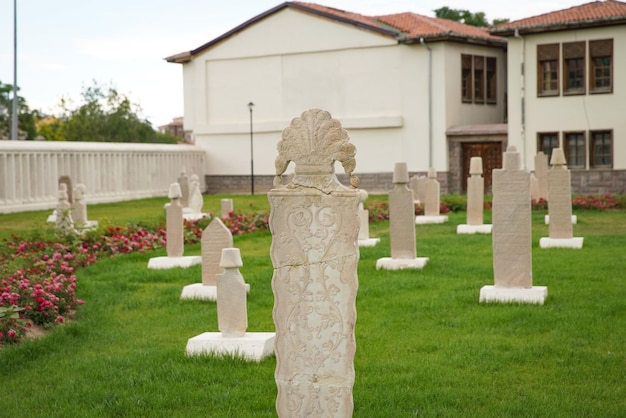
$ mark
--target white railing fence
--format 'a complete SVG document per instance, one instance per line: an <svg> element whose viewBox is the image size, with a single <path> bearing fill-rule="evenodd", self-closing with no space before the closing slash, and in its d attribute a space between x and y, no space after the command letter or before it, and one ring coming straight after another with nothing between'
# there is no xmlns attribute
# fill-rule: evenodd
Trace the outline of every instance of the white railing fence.
<svg viewBox="0 0 626 418"><path fill-rule="evenodd" d="M176 182L183 167L188 175L196 174L200 179L201 188L203 192L206 152L202 148L187 145L70 142L9 141L0 141L0 213L50 209L56 207L57 201L59 176L70 176L73 186L82 182L86 187L86 203L97 203L121 201L167 195L170 183Z"/></svg>

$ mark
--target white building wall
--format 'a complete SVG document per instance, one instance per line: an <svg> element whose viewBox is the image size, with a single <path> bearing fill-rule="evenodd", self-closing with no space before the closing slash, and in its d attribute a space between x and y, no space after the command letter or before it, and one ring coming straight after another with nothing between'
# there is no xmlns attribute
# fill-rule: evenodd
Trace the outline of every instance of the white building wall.
<svg viewBox="0 0 626 418"><path fill-rule="evenodd" d="M613 129L613 169L626 169L626 120L624 116L624 106L626 99L626 26L609 27L558 32L525 36L521 39L517 38L509 38L508 61L511 72L509 79L509 143L525 150L525 164L530 169L534 169L534 156L537 151L537 132L546 132L583 131ZM589 94L589 88L584 95L565 96L537 97L537 45L543 44L596 40L599 39L613 39L613 94ZM521 118L522 112L521 105L522 83L525 83L525 130ZM519 69L523 57L525 69L525 82L515 69ZM588 73L589 58L588 53L585 59ZM589 149L589 138L587 134L587 152ZM525 42L525 53L521 52ZM564 138L561 134L561 145Z"/></svg>

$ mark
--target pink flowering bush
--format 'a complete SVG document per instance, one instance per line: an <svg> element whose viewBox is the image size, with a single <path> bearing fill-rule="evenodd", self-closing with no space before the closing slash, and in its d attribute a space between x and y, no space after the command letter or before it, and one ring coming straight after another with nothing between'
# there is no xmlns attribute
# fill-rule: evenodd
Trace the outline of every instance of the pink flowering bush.
<svg viewBox="0 0 626 418"><path fill-rule="evenodd" d="M227 218L223 218L222 220L226 227L230 230L233 235L238 235L255 232L256 231L267 231L269 228L269 216L267 213L259 211L249 214L245 214L239 211L232 211Z"/></svg>

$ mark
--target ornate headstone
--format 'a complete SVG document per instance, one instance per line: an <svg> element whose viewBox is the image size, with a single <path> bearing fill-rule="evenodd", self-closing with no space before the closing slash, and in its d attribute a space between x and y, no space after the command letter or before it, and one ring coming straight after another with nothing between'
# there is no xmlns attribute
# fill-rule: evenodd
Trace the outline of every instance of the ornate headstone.
<svg viewBox="0 0 626 418"><path fill-rule="evenodd" d="M74 221L77 225L83 225L87 223L87 210L86 203L84 198L84 194L86 189L84 184L77 184L74 190L74 202L72 210Z"/></svg>
<svg viewBox="0 0 626 418"><path fill-rule="evenodd" d="M170 202L166 208L166 230L167 234L166 241L167 257L182 257L184 250L183 212L182 207L180 203L181 193L180 185L177 183L172 183L170 186L168 196L170 198Z"/></svg>
<svg viewBox="0 0 626 418"><path fill-rule="evenodd" d="M180 199L180 203L183 208L187 208L189 205L189 180L186 171L185 167L183 167L177 181L180 187L180 191L181 195Z"/></svg>
<svg viewBox="0 0 626 418"><path fill-rule="evenodd" d="M243 265L239 249L237 248L225 248L222 252L219 266L225 271L217 276L217 306L218 326L220 331L224 337L244 337L248 325L247 318L247 286L239 270Z"/></svg>
<svg viewBox="0 0 626 418"><path fill-rule="evenodd" d="M547 199L548 191L548 182L547 178L548 166L548 157L540 150L536 155L534 160L535 168L534 174L537 182L536 195L530 196L536 200L543 199Z"/></svg>
<svg viewBox="0 0 626 418"><path fill-rule="evenodd" d="M573 238L571 188L571 180L570 173L566 166L566 161L562 148L555 148L552 153L551 162L552 168L547 172L548 186L548 196L549 238L540 238L540 248L548 248L557 247L581 249L583 244L583 238L579 237Z"/></svg>
<svg viewBox="0 0 626 418"><path fill-rule="evenodd" d="M73 219L71 213L71 206L68 200L67 186L66 183L61 183L60 181L59 186L58 197L58 201L56 209L56 228L64 233L69 233L74 232L74 224Z"/></svg>
<svg viewBox="0 0 626 418"><path fill-rule="evenodd" d="M457 226L457 234L491 233L492 225L487 225L483 224L484 205L484 180L482 176L483 170L481 157L471 157L470 162L470 176L467 180L467 224L462 224Z"/></svg>
<svg viewBox="0 0 626 418"><path fill-rule="evenodd" d="M200 183L197 175L193 174L190 178L189 206L193 214L201 214L203 205L203 197L200 191Z"/></svg>
<svg viewBox="0 0 626 418"><path fill-rule="evenodd" d="M530 174L521 169L519 154L514 146L509 146L503 157L503 168L492 170L493 182L493 207L492 211L493 231L492 238L493 250L494 286L485 286L481 289L480 301L543 303L547 293L547 287L533 287L532 274L532 258L531 243L532 239L531 220Z"/></svg>
<svg viewBox="0 0 626 418"><path fill-rule="evenodd" d="M67 199L71 206L71 203L72 205L74 201L73 194L73 186L72 181L70 176L66 175L62 176L60 176L58 181L59 189L63 183L66 187Z"/></svg>
<svg viewBox="0 0 626 418"><path fill-rule="evenodd" d="M278 389L276 406L279 417L310 416L351 417L353 408L352 390L355 375L353 362L356 348L354 329L356 318L357 267L359 256L357 241L359 228L358 207L360 195L357 189L358 179L352 173L355 167L355 148L349 141L348 134L328 112L312 108L291 121L290 126L284 130L277 148L275 187L268 194L271 209L270 224L272 235L271 257L274 267L272 286L275 298L273 314L276 330L276 365L275 377ZM339 183L334 172L334 162L339 160L350 178L351 189ZM295 164L295 175L288 185L281 185L282 175L292 160Z"/></svg>
<svg viewBox="0 0 626 418"><path fill-rule="evenodd" d="M413 191L408 188L409 177L406 162L395 163L392 181L395 187L389 193L389 218L391 257L385 257L377 260L376 269L388 269L423 268L427 262L429 258L416 258L415 212Z"/></svg>

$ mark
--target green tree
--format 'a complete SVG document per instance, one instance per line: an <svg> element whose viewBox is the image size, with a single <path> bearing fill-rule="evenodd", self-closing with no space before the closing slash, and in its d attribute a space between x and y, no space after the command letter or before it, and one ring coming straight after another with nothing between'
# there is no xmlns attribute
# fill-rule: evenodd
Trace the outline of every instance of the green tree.
<svg viewBox="0 0 626 418"><path fill-rule="evenodd" d="M76 108L69 100L62 99L60 106L63 113L58 122L48 124L46 130L58 139L74 141L110 142L176 143L176 138L156 132L149 121L141 118L139 114L141 110L140 106L131 102L129 98L112 87L103 87L94 81L92 85L84 88L81 94L83 104Z"/></svg>
<svg viewBox="0 0 626 418"><path fill-rule="evenodd" d="M484 12L478 12L474 13L464 9L452 9L446 6L433 10L436 17L454 21L478 27L487 27L487 26L505 23L509 21L509 19L496 19L490 24L488 21Z"/></svg>
<svg viewBox="0 0 626 418"><path fill-rule="evenodd" d="M0 81L0 139L10 139L11 131L11 120L13 108L12 102L13 100L13 86L9 84L5 84ZM31 111L24 98L18 95L18 137L21 139L33 140L37 135L35 120L38 115L38 111Z"/></svg>

